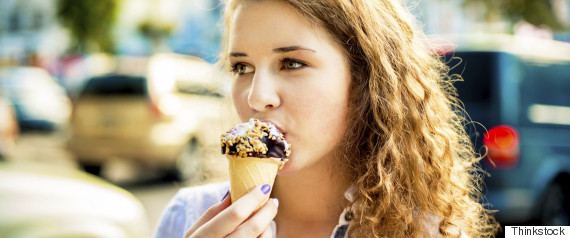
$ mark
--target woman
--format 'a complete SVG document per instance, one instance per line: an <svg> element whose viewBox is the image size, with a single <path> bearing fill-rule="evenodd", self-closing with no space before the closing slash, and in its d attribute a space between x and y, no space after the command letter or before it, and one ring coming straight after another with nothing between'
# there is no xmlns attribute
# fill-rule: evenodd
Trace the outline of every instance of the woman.
<svg viewBox="0 0 570 238"><path fill-rule="evenodd" d="M233 204L224 195L229 190L226 182L181 190L168 206L157 232L157 237L242 237L476 237L492 236L498 227L485 208L476 201L479 195L479 182L473 174L477 160L469 140L462 127L463 120L457 113L457 105L450 82L445 80L446 68L426 47L422 33L415 28L412 17L400 3L393 0L327 0L319 1L297 0L229 0L225 14L226 32L222 61L229 66L232 77L232 101L241 121L251 118L269 120L281 128L292 147L290 159L279 173L271 194L267 185L255 189ZM268 195L273 198L259 209L255 210Z"/></svg>

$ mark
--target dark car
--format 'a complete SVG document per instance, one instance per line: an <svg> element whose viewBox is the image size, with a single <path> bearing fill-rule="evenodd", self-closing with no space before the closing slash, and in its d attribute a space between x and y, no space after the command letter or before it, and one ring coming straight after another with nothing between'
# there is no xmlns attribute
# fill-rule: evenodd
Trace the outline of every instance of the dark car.
<svg viewBox="0 0 570 238"><path fill-rule="evenodd" d="M497 45L487 43L485 47L461 47L445 56L445 61L452 69L450 74L460 74L464 80L455 83L459 98L463 102L467 114L473 122L466 125L466 130L470 135L479 153L483 156L482 168L489 174L485 178L487 202L491 204L491 209L498 210L496 216L499 221L506 224L570 225L570 52L570 44L559 42L533 40L523 44L520 39L510 38Z"/></svg>

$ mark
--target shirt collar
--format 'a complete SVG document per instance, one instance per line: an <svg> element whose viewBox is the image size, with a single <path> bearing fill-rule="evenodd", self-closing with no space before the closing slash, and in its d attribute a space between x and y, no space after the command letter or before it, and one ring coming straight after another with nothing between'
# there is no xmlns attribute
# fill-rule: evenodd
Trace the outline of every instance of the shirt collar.
<svg viewBox="0 0 570 238"><path fill-rule="evenodd" d="M356 192L356 188L355 188L354 184L350 186L344 194L345 198L350 202L354 202Z"/></svg>

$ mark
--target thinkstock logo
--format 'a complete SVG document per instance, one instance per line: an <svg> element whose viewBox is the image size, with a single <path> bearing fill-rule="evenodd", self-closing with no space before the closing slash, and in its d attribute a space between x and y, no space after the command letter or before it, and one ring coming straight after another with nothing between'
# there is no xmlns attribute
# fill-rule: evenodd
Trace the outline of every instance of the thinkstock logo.
<svg viewBox="0 0 570 238"><path fill-rule="evenodd" d="M505 238L537 238L554 237L559 238L566 237L570 238L570 226L506 226L504 232L505 230Z"/></svg>

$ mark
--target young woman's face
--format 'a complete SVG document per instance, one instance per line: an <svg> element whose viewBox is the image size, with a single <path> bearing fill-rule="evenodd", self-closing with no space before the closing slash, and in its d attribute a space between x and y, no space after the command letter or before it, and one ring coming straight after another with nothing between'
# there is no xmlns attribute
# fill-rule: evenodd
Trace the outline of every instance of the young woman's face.
<svg viewBox="0 0 570 238"><path fill-rule="evenodd" d="M341 48L330 39L327 33L311 24L291 6L281 1L257 1L240 4L230 23L229 46L229 62L232 67L232 99L241 121L247 121L250 117L272 122L278 126L285 135L286 139L292 146L291 157L279 174L294 173L321 164L332 161L331 155L340 142L345 132L348 107L348 93L350 78L347 61Z"/></svg>

